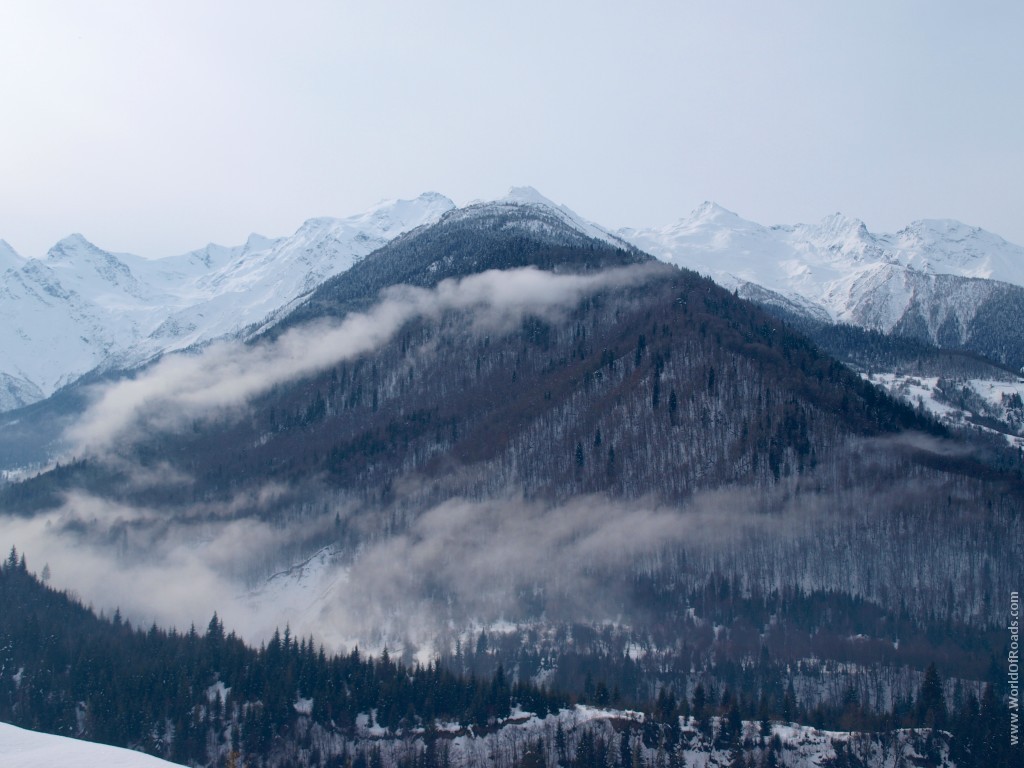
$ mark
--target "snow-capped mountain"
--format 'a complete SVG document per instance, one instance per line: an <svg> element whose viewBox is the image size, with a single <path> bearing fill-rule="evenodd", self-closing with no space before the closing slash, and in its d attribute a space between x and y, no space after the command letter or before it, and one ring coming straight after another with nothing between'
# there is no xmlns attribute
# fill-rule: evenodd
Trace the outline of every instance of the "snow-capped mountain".
<svg viewBox="0 0 1024 768"><path fill-rule="evenodd" d="M894 234L871 233L862 221L836 213L814 224L769 227L747 220L713 203L705 203L685 218L670 226L641 229L619 229L616 234L657 258L707 274L726 287L749 293L765 288L794 309L821 318L890 333L915 310L921 310L933 341L952 315L963 328L969 324L975 310L992 289L984 280L1024 286L1024 249L981 229L950 220L917 220Z"/></svg>
<svg viewBox="0 0 1024 768"><path fill-rule="evenodd" d="M346 269L399 234L436 220L455 205L441 194L427 193L416 199L383 202L365 213L343 219L319 218L309 220L291 237L272 239L253 234L244 245L232 247L213 245L181 255L157 259L106 252L76 233L59 242L41 259L24 259L4 242L0 242L0 349L3 353L0 375L0 411L36 401L96 367L135 366L159 354L237 332L294 303L327 278Z"/></svg>
<svg viewBox="0 0 1024 768"><path fill-rule="evenodd" d="M22 259L12 247L4 240L0 238L0 272L5 272L9 269L21 266Z"/></svg>
<svg viewBox="0 0 1024 768"><path fill-rule="evenodd" d="M385 767L416 760L422 725L425 762L484 764L669 765L671 744L679 763L851 764L851 744L863 764L922 761L923 742L824 735L770 722L811 719L821 728L878 722L906 702L907 725L957 724L955 739L995 722L993 703L946 706L946 691L981 691L980 673L946 682L921 670L934 654L955 670L984 670L993 650L983 631L1001 610L987 595L1008 593L1017 574L1020 494L1007 498L1009 471L957 435L944 441L932 421L892 401L783 324L703 278L586 232L590 224L526 191L458 210L396 238L318 286L296 310L252 339L166 360L105 388L66 432L78 458L0 487L9 530L45 553L47 577L129 617L134 626L195 626L217 610L204 636L139 632L87 615L76 632L61 604L12 552L0 571L23 590L0 589L0 596L34 611L12 636L6 710L32 721L21 702L58 711L64 731L118 734L128 744L159 745L197 765L215 762L239 742L248 761L302 764L373 755ZM260 259L283 243L255 238L237 252L212 248L157 265L168 277L149 280L75 240L65 249L101 277L111 301L144 303L153 284L190 286L201 299L212 274L233 285L261 286ZM510 682L585 696L592 708L519 707L513 723L489 699L505 699ZM414 655L426 662L414 678L348 652L349 667L315 654L306 634L321 642ZM38 440L47 415L75 398L75 390L9 418L0 434L23 450L25 433ZM646 712L607 724L600 760L574 725L619 699ZM466 685L450 696L425 676L436 658L488 689L488 700ZM216 615L243 621L261 644L274 626L287 628L256 652L228 642ZM77 681L119 679L122 672L133 680L171 681L170 685L131 688L139 703ZM58 627L105 654L47 642ZM1016 410L1020 392L1005 387L991 401ZM929 764L943 764L943 742L928 739ZM430 712L404 691L429 693ZM143 714L123 730L118 712ZM182 598L180 574L199 588ZM252 266L228 274L245 252ZM18 690L49 692L49 697L17 697ZM163 659L175 669L136 664ZM344 682L379 680L377 689Z"/></svg>
<svg viewBox="0 0 1024 768"><path fill-rule="evenodd" d="M983 333L990 337L1009 309L1015 310L1024 295L1024 249L986 231L949 220L925 220L912 223L895 234L873 234L861 221L835 213L816 224L766 227L743 218L713 203L705 203L679 222L662 228L618 230L617 235L660 259L707 274L721 284L738 290L742 296L817 320L847 323L875 330L922 338L942 346L970 348ZM975 349L1002 362L1016 362L1012 352L1004 352L1002 342L996 349Z"/></svg>

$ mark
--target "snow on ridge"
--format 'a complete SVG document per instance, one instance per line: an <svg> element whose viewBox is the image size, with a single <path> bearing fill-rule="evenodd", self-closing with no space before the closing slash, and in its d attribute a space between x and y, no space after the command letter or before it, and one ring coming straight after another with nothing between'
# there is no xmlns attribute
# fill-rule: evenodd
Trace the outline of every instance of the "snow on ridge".
<svg viewBox="0 0 1024 768"><path fill-rule="evenodd" d="M502 205L539 207L553 213L566 225L586 236L606 243L617 248L629 248L630 244L627 240L585 219L565 205L555 203L531 186L512 186L505 196L489 202L477 203L472 206L489 206Z"/></svg>
<svg viewBox="0 0 1024 768"><path fill-rule="evenodd" d="M1020 285L1024 284L1024 247L1010 243L996 234L951 219L927 219L913 222L891 237L896 249L901 255L901 262L911 267L929 272L995 280Z"/></svg>
<svg viewBox="0 0 1024 768"><path fill-rule="evenodd" d="M363 213L344 218L319 217L306 220L292 236L273 240L254 235L222 267L202 274L190 284L194 300L170 314L151 334L123 351L116 359L116 365L127 366L141 363L159 353L176 350L231 334L266 318L284 306L290 306L325 280L347 270L355 263L402 233L435 221L455 205L449 199L437 193L426 193L413 200L386 200Z"/></svg>
<svg viewBox="0 0 1024 768"><path fill-rule="evenodd" d="M708 222L715 221L719 222L728 221L743 221L737 213L720 205L716 202L712 201L705 201L692 211L688 220L691 222Z"/></svg>
<svg viewBox="0 0 1024 768"><path fill-rule="evenodd" d="M45 258L49 261L59 261L81 251L98 250L96 246L86 239L82 234L75 232L64 237L52 246L47 253Z"/></svg>

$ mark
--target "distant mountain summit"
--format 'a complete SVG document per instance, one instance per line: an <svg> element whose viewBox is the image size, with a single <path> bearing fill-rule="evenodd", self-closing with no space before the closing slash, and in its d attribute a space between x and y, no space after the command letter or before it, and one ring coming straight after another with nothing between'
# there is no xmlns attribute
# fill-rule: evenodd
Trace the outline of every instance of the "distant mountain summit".
<svg viewBox="0 0 1024 768"><path fill-rule="evenodd" d="M622 229L616 234L659 259L704 273L745 297L813 321L845 323L884 333L910 337L945 347L967 349L1016 367L1024 363L1024 338L1020 337L1019 321L1024 304L1024 249L983 230L948 220L918 220L895 234L872 234L862 221L836 213L815 224L767 227L747 220L713 203L704 203L685 218L664 228Z"/></svg>
<svg viewBox="0 0 1024 768"><path fill-rule="evenodd" d="M855 272L890 265L927 274L994 280L1024 286L1024 248L983 230L950 220L924 220L914 222L895 234L873 234L862 221L836 212L817 223L767 227L744 219L714 203L705 202L688 216L669 226L641 229L623 228L615 234L663 260L700 271L733 288L749 281L788 296L812 299L839 320L848 306L849 290L835 290L844 287Z"/></svg>
<svg viewBox="0 0 1024 768"><path fill-rule="evenodd" d="M213 244L185 254L158 259L106 252L77 233L62 239L41 259L23 259L6 242L0 242L0 361L0 411L37 401L94 368L134 367L157 355L238 332L302 298L327 278L339 273L400 234L437 219L455 204L438 193L427 193L413 200L387 201L351 218L310 218L292 237L272 239L254 234L242 246L228 247Z"/></svg>
<svg viewBox="0 0 1024 768"><path fill-rule="evenodd" d="M21 266L24 259L4 240L0 239L0 271L5 271L12 268L16 268Z"/></svg>
<svg viewBox="0 0 1024 768"><path fill-rule="evenodd" d="M525 206L543 209L559 218L568 227L584 235L606 243L615 247L630 247L626 241L597 225L584 219L566 206L555 203L540 193L532 187L511 187L506 196L490 203L479 204L492 207Z"/></svg>
<svg viewBox="0 0 1024 768"><path fill-rule="evenodd" d="M903 265L935 274L951 274L965 277L991 279L1024 286L1024 248L1010 243L997 235L953 220L922 220L913 222L894 236L896 253L900 254Z"/></svg>

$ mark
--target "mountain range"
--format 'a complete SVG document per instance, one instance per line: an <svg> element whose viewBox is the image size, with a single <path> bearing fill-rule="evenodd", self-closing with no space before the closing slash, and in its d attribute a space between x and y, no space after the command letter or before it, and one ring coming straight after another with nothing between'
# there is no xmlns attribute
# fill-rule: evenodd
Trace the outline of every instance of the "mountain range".
<svg viewBox="0 0 1024 768"><path fill-rule="evenodd" d="M242 246L210 246L182 255L156 259L106 252L76 233L59 242L41 259L24 259L0 240L0 348L4 352L0 381L0 410L8 410L40 400L89 371L133 368L162 354L236 334L287 312L324 280L338 274L401 233L438 220L456 206L441 194L427 193L412 201L386 201L365 213L343 219L312 218L290 237L270 239L254 234ZM1000 363L1018 367L1024 362L1013 318L1023 305L1024 249L987 232L948 220L915 222L894 235L872 235L862 222L836 214L815 225L764 227L708 202L674 225L658 228L608 231L549 201L531 188L513 188L501 203L539 207L558 217L582 234L608 243L628 243L664 261L701 272L744 297L817 322L840 323L922 339L938 345L977 351Z"/></svg>

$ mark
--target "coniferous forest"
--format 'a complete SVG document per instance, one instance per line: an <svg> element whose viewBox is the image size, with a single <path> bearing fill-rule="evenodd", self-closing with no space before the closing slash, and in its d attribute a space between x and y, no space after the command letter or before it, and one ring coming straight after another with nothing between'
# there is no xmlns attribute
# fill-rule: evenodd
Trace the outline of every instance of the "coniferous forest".
<svg viewBox="0 0 1024 768"><path fill-rule="evenodd" d="M918 765L940 765L946 757L959 766L1020 765L1019 754L1006 743L1007 714L1001 705L998 675L980 693L958 691L950 705L935 665L929 665L915 693L882 714L863 706L853 684L845 691L841 707L807 707L795 693L791 667L773 662L764 648L758 662L723 672L724 687L697 685L688 699L665 687L647 701L622 696L634 677L626 667L601 666L598 680L587 671L582 687L552 691L508 673L488 648L485 635L460 663L477 668L498 664L491 675L454 673L451 659L410 667L383 656L329 655L311 639L292 637L286 627L258 649L247 646L213 616L205 630L182 632L136 628L119 615L99 617L67 594L50 589L29 570L14 549L0 568L0 671L0 718L19 726L137 749L189 765L254 765L373 766L387 757L398 766L449 766L453 740L465 734L484 736L528 713L556 723L508 746L496 765L533 766L550 750L565 766L621 766L654 765L685 766L687 752L728 753L744 765L785 765L783 739L773 734L772 723L803 723L818 729L861 732L861 741L840 746L827 766L863 766L858 755L897 749L901 732L922 758ZM586 703L622 714L609 728L591 728L560 716Z"/></svg>

